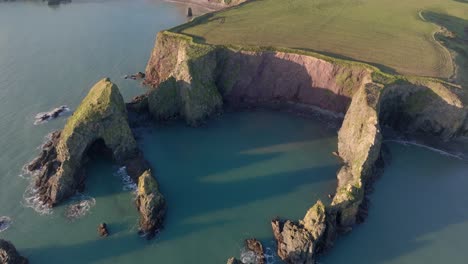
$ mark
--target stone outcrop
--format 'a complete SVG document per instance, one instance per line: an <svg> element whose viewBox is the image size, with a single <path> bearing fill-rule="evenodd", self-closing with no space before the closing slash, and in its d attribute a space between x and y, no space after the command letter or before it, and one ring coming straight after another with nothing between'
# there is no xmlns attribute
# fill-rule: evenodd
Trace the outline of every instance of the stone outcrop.
<svg viewBox="0 0 468 264"><path fill-rule="evenodd" d="M266 259L264 253L263 244L262 246L261 242L254 238L250 238L252 239L246 239L245 242L245 246L246 250L247 250L253 254L251 263L254 264L264 264L266 263Z"/></svg>
<svg viewBox="0 0 468 264"><path fill-rule="evenodd" d="M303 220L298 222L293 222L289 220L284 221L276 219L271 222L274 236L277 242L277 252L279 257L287 263L296 264L311 264L315 263L316 255L322 245L326 229L326 214L325 207L321 201L319 201L311 208L310 208Z"/></svg>
<svg viewBox="0 0 468 264"><path fill-rule="evenodd" d="M194 43L190 37L166 31L158 34L156 44L146 69L146 83L154 87L148 97L148 109L156 119L183 118L190 124L196 124L205 118L219 111L225 104L229 106L286 105L326 110L344 115L354 93L362 86L371 81L371 70L359 64L347 64L346 62L282 51L264 50L260 49L256 51L238 49Z"/></svg>
<svg viewBox="0 0 468 264"><path fill-rule="evenodd" d="M136 204L138 209L140 213L140 232L150 238L154 236L155 232L159 230L162 226L163 221L166 211L166 205L165 200L161 193L160 194L158 183L152 175L150 170L147 170L139 177L138 182L138 186Z"/></svg>
<svg viewBox="0 0 468 264"><path fill-rule="evenodd" d="M24 257L19 254L14 246L11 242L1 239L0 240L0 263L5 264L28 264L28 259Z"/></svg>
<svg viewBox="0 0 468 264"><path fill-rule="evenodd" d="M63 130L52 133L49 141L45 144L39 157L28 165L28 169L37 175L35 185L38 190L40 200L46 205L53 206L61 202L83 189L85 178L85 166L88 160L97 155L103 155L112 159L120 165L125 167L128 174L140 187L138 195L138 209L140 213L140 222L141 228L150 238L161 224L165 213L165 201L158 189L156 181L151 174L149 165L138 148L132 132L129 126L126 107L122 97L116 85L106 78L95 84L72 116L68 120Z"/></svg>

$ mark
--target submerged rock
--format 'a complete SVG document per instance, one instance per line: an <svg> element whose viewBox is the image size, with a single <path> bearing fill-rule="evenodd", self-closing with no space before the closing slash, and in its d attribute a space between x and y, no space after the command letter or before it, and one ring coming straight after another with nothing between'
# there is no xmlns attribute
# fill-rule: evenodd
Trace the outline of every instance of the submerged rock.
<svg viewBox="0 0 468 264"><path fill-rule="evenodd" d="M107 224L105 223L101 223L98 227L97 231L100 237L105 237L109 236L109 230L108 232Z"/></svg>
<svg viewBox="0 0 468 264"><path fill-rule="evenodd" d="M48 112L40 113L36 115L35 120L36 118L35 124L39 124L44 122L48 120L54 119L59 117L62 113L70 111L70 110L66 105L62 105L62 106L56 108Z"/></svg>
<svg viewBox="0 0 468 264"><path fill-rule="evenodd" d="M1 239L0 240L0 263L5 264L28 264L28 259L24 257L23 257L19 254L14 246L11 242Z"/></svg>
<svg viewBox="0 0 468 264"><path fill-rule="evenodd" d="M138 187L136 203L137 208L140 213L140 232L144 235L150 240L155 234L162 226L163 221L166 211L166 205L165 200L161 193L160 193L158 184L152 175L150 170L147 170L139 177L138 182Z"/></svg>
<svg viewBox="0 0 468 264"><path fill-rule="evenodd" d="M11 218L10 218L6 216L0 216L0 232L2 232L8 229L10 226L12 222Z"/></svg>

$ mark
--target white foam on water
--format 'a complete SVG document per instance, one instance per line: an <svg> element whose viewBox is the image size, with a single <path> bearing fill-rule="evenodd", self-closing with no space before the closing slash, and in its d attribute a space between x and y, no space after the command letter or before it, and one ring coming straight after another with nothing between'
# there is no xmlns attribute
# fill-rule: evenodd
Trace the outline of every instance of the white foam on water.
<svg viewBox="0 0 468 264"><path fill-rule="evenodd" d="M114 175L120 178L122 182L122 189L123 191L127 191L136 192L137 188L137 185L128 174L125 166L121 167L121 169L120 167Z"/></svg>
<svg viewBox="0 0 468 264"><path fill-rule="evenodd" d="M53 119L55 119L53 116L54 111L56 111L59 109L63 109L63 111L59 113L57 117L56 118L61 116L71 111L66 105L59 107L52 110L48 112L41 112L36 114L35 119L34 125L39 125L47 122ZM43 120L41 117L46 114L50 116L49 117Z"/></svg>
<svg viewBox="0 0 468 264"><path fill-rule="evenodd" d="M0 216L0 232L2 232L6 230L11 226L12 222L11 218L6 216Z"/></svg>
<svg viewBox="0 0 468 264"><path fill-rule="evenodd" d="M256 254L252 251L242 247L240 255L240 259L243 263L250 264L254 264L258 263L257 259L256 258ZM264 251L265 261L266 259L266 264L272 264L277 263L278 259L276 252L271 248L270 247L266 247Z"/></svg>
<svg viewBox="0 0 468 264"><path fill-rule="evenodd" d="M385 142L393 142L406 146L410 145L419 147L424 148L429 150L440 154L443 155L463 160L463 154L459 153L459 154L450 153L446 151L432 147L419 143L413 141L397 140L385 140Z"/></svg>
<svg viewBox="0 0 468 264"><path fill-rule="evenodd" d="M40 196L37 188L34 187L34 183L32 181L31 183L26 190L23 195L23 201L20 203L24 206L28 208L31 208L41 215L49 215L53 213L53 212L52 208L40 200Z"/></svg>
<svg viewBox="0 0 468 264"><path fill-rule="evenodd" d="M95 198L81 194L77 194L77 195L70 199L73 201L72 204L68 205L65 211L65 215L70 221L74 221L85 216L90 212L91 208L95 206L96 202Z"/></svg>

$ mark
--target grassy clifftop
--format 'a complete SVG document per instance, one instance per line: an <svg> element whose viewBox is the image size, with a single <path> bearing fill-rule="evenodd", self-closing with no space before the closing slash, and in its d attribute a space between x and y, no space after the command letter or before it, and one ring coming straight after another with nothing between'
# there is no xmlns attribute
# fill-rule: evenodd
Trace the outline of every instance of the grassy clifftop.
<svg viewBox="0 0 468 264"><path fill-rule="evenodd" d="M467 32L461 29L468 26L468 3L451 0L411 0L405 1L377 0L296 0L291 1L279 0L257 0L220 12L204 16L184 26L176 28L175 31L193 36L199 41L214 44L233 44L284 47L315 51L333 56L367 62L388 70L404 74L445 78L450 78L455 71L449 51L435 39L435 33L440 31L440 21L444 21L443 27L456 31L462 40ZM430 11L435 14L440 14L443 19L433 19L421 11Z"/></svg>

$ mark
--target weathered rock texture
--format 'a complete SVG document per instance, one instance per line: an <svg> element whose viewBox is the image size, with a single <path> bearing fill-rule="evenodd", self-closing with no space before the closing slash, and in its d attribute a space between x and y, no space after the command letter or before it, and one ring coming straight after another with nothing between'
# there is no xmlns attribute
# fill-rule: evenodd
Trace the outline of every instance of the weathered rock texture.
<svg viewBox="0 0 468 264"><path fill-rule="evenodd" d="M50 142L46 144L44 149L39 158L29 165L30 169L40 169L36 184L43 201L52 206L71 196L82 187L85 178L83 167L88 159L88 151L97 143L102 145L96 147L105 147L116 161L121 162L138 154L138 149L131 130L128 124L125 105L122 97L117 87L107 79L103 79L93 87L72 116L70 117L62 131L54 133Z"/></svg>
<svg viewBox="0 0 468 264"><path fill-rule="evenodd" d="M315 252L322 246L326 228L326 211L325 207L321 201L319 201L311 208L310 208L303 220L298 222L293 222L289 220L284 221L276 219L271 222L275 239L277 240L277 254L287 263L295 263L300 264L315 263Z"/></svg>
<svg viewBox="0 0 468 264"><path fill-rule="evenodd" d="M23 257L19 254L14 246L11 242L1 239L0 240L0 263L5 264L28 264L28 259L24 257Z"/></svg>
<svg viewBox="0 0 468 264"><path fill-rule="evenodd" d="M139 194L138 207L142 221L140 221L141 229L152 235L161 224L165 211L164 199L158 189L156 181L150 173L150 167L140 152L128 123L126 106L116 85L106 78L95 84L72 116L68 120L63 130L53 133L49 142L44 145L40 156L28 165L28 169L37 173L36 187L39 191L40 199L49 206L53 206L73 195L84 187L85 174L84 170L86 162L94 155L107 155L117 162L120 166L125 166L128 173L135 182L140 183L144 191Z"/></svg>
<svg viewBox="0 0 468 264"><path fill-rule="evenodd" d="M141 216L140 219L140 231L147 235L148 238L150 238L154 235L156 231L162 227L163 220L166 212L166 205L165 200L161 193L160 194L158 183L152 175L150 170L147 170L139 177L138 182L138 187L136 203Z"/></svg>
<svg viewBox="0 0 468 264"><path fill-rule="evenodd" d="M146 69L146 83L157 88L150 93L148 99L148 108L156 119L166 119L176 117L182 117L190 124L196 124L205 118L220 110L224 104L239 106L247 106L279 104L289 104L312 107L328 110L337 113L344 114L350 103L352 97L356 90L371 80L371 70L359 64L347 64L343 62L335 62L309 56L278 51L265 50L251 51L194 43L190 38L169 32L159 32L156 44Z"/></svg>
<svg viewBox="0 0 468 264"><path fill-rule="evenodd" d="M382 136L380 127L390 127L397 131L414 135L421 134L437 136L445 140L468 135L468 121L467 94L459 87L438 80L385 74L376 68L365 64L343 61L312 53L295 50L216 46L196 43L190 37L172 32L160 32L146 70L146 83L154 87L147 96L147 101L141 99L138 105L140 110L145 107L157 119L182 118L194 125L227 106L236 107L266 105L292 105L301 109L321 109L329 112L346 115L339 133L338 153L344 163L337 176L338 185L331 205L326 207L320 203L312 208L324 208L321 214L309 214L300 222L273 220L272 225L278 244L278 255L288 263L313 263L315 256L331 246L337 235L351 230L352 226L363 221L367 211L366 195L382 164L381 153Z"/></svg>

